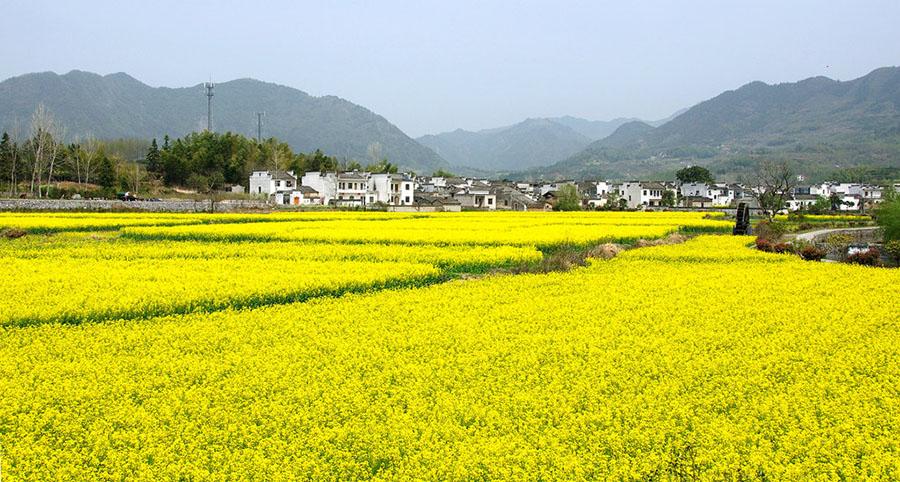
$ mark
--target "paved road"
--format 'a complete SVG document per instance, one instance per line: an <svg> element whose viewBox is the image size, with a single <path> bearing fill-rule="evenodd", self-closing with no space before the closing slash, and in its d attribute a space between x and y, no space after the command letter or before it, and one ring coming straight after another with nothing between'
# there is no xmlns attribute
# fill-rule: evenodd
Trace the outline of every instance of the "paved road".
<svg viewBox="0 0 900 482"><path fill-rule="evenodd" d="M795 239L811 242L813 242L815 238L829 234L833 232L869 231L873 231L878 229L878 227L858 227L854 228L834 228L817 230L796 234Z"/></svg>

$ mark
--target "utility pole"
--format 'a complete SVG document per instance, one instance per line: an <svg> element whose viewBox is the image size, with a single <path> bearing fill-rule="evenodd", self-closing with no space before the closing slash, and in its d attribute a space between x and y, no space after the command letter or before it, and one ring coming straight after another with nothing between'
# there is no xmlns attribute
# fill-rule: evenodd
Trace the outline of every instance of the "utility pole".
<svg viewBox="0 0 900 482"><path fill-rule="evenodd" d="M262 144L262 118L267 113L263 112L256 112L256 113L258 120L257 133L257 137L258 143Z"/></svg>
<svg viewBox="0 0 900 482"><path fill-rule="evenodd" d="M208 102L208 114L207 131L212 132L213 128L212 113L212 99L214 95L213 90L215 85L211 82L206 82L205 87L207 92Z"/></svg>

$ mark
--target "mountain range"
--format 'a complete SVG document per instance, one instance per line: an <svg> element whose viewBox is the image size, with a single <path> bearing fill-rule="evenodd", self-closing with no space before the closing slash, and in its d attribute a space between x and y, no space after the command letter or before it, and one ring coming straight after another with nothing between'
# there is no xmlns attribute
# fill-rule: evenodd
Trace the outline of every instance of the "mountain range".
<svg viewBox="0 0 900 482"><path fill-rule="evenodd" d="M607 137L592 143L583 150L558 163L518 174L523 177L592 177L633 178L669 174L681 167L694 164L707 166L720 175L733 176L746 172L761 158L787 159L796 162L798 172L815 173L860 165L900 168L900 67L885 67L851 81L837 81L821 76L796 82L771 85L757 81L724 93L694 106L666 123L656 126L636 121L623 124Z"/></svg>
<svg viewBox="0 0 900 482"><path fill-rule="evenodd" d="M795 161L799 172L814 174L852 166L884 167L900 171L900 67L885 67L848 82L816 77L797 82L772 85L756 81L721 94L663 120L649 122L628 118L596 122L575 117L533 118L508 126L474 132L461 130L412 139L387 120L365 108L334 96L313 97L297 89L250 79L235 80L215 85L214 130L235 132L251 136L256 135L256 112L265 111L263 135L279 137L297 150L308 152L318 148L335 157L367 162L384 156L399 167L426 174L442 168L465 174L522 179L606 177L611 179L669 177L686 165L705 165L719 178L738 178L765 157ZM102 76L74 70L64 75L49 73L29 74L0 81L0 131L9 130L17 119L24 133L33 110L42 102L67 129L69 138L91 134L99 138L159 138L167 134L174 138L206 127L206 97L202 84L184 88L151 87L123 73Z"/></svg>
<svg viewBox="0 0 900 482"><path fill-rule="evenodd" d="M90 135L100 138L161 138L165 135L177 137L206 128L207 100L203 84L182 88L151 87L124 73L101 75L73 70L63 76L49 72L23 75L0 82L0 131L10 130L17 119L24 132L37 104L42 103L66 129L69 138ZM413 140L384 118L367 109L335 96L315 97L297 89L251 79L239 79L217 84L214 89L213 106L214 130L221 132L229 131L255 137L257 132L257 112L264 112L263 135L276 137L290 144L294 150L308 152L319 149L338 158L358 160L364 164L373 160L371 154L386 158L405 169L428 173L449 166L440 156Z"/></svg>
<svg viewBox="0 0 900 482"><path fill-rule="evenodd" d="M619 118L607 121L585 119L569 116L548 118L531 118L513 125L477 131L457 130L449 132L419 137L417 141L433 150L450 163L453 168L462 172L480 173L485 172L502 173L522 170L543 166L566 159L584 149L594 141L610 135L621 125L638 120L633 118ZM684 111L680 111L670 118L648 122L652 125L661 125Z"/></svg>

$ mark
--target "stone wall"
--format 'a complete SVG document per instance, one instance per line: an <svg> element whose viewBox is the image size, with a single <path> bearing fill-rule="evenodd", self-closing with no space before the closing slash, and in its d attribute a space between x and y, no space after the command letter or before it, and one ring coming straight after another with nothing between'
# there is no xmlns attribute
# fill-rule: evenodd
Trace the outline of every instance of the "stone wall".
<svg viewBox="0 0 900 482"><path fill-rule="evenodd" d="M210 212L211 208L209 201L171 200L166 200L153 202L149 201L90 200L18 199L0 199L0 211L80 211L97 212L120 211L171 212L193 213L198 212ZM215 212L221 212L255 210L271 210L272 206L263 201L247 200L224 200L215 204Z"/></svg>

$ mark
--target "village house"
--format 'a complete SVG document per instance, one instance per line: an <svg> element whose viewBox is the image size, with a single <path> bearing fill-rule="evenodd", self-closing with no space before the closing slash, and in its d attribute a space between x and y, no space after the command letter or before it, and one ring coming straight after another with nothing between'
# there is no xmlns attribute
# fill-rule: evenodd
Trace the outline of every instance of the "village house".
<svg viewBox="0 0 900 482"><path fill-rule="evenodd" d="M496 197L496 209L501 210L523 211L534 210L538 210L542 209L542 203L536 201L531 197L521 192L517 189L509 186L502 186L496 186L491 188L491 193Z"/></svg>
<svg viewBox="0 0 900 482"><path fill-rule="evenodd" d="M309 186L302 185L290 193L290 205L322 205L323 203L321 196L316 190Z"/></svg>
<svg viewBox="0 0 900 482"><path fill-rule="evenodd" d="M475 181L470 184L467 183L453 194L453 198L460 202L463 208L468 208L494 210L496 209L496 196L491 193L490 186L481 181Z"/></svg>
<svg viewBox="0 0 900 482"><path fill-rule="evenodd" d="M461 212L461 203L453 198L423 193L419 192L414 195L413 206L402 206L392 209L394 211L408 212L412 211L419 212Z"/></svg>
<svg viewBox="0 0 900 482"><path fill-rule="evenodd" d="M250 176L249 181L250 194L265 195L271 199L272 197L277 204L282 204L285 198L297 185L297 179L292 171L282 171L253 171Z"/></svg>
<svg viewBox="0 0 900 482"><path fill-rule="evenodd" d="M346 172L337 174L337 183L336 196L333 202L336 206L345 207L364 207L366 200L366 195L368 191L368 174L356 171Z"/></svg>
<svg viewBox="0 0 900 482"><path fill-rule="evenodd" d="M686 196L682 198L681 203L682 206L688 208L711 208L715 205L713 199L707 196L696 196L692 195L690 196Z"/></svg>
<svg viewBox="0 0 900 482"><path fill-rule="evenodd" d="M336 197L338 184L337 179L337 174L333 172L326 172L312 171L304 174L301 179L301 185L310 187L318 193L320 201L324 205L330 205L332 200Z"/></svg>
<svg viewBox="0 0 900 482"><path fill-rule="evenodd" d="M632 181L623 183L620 189L620 196L625 199L629 208L650 207L657 207L661 206L662 196L664 191L669 190L666 186L658 182L647 182Z"/></svg>

